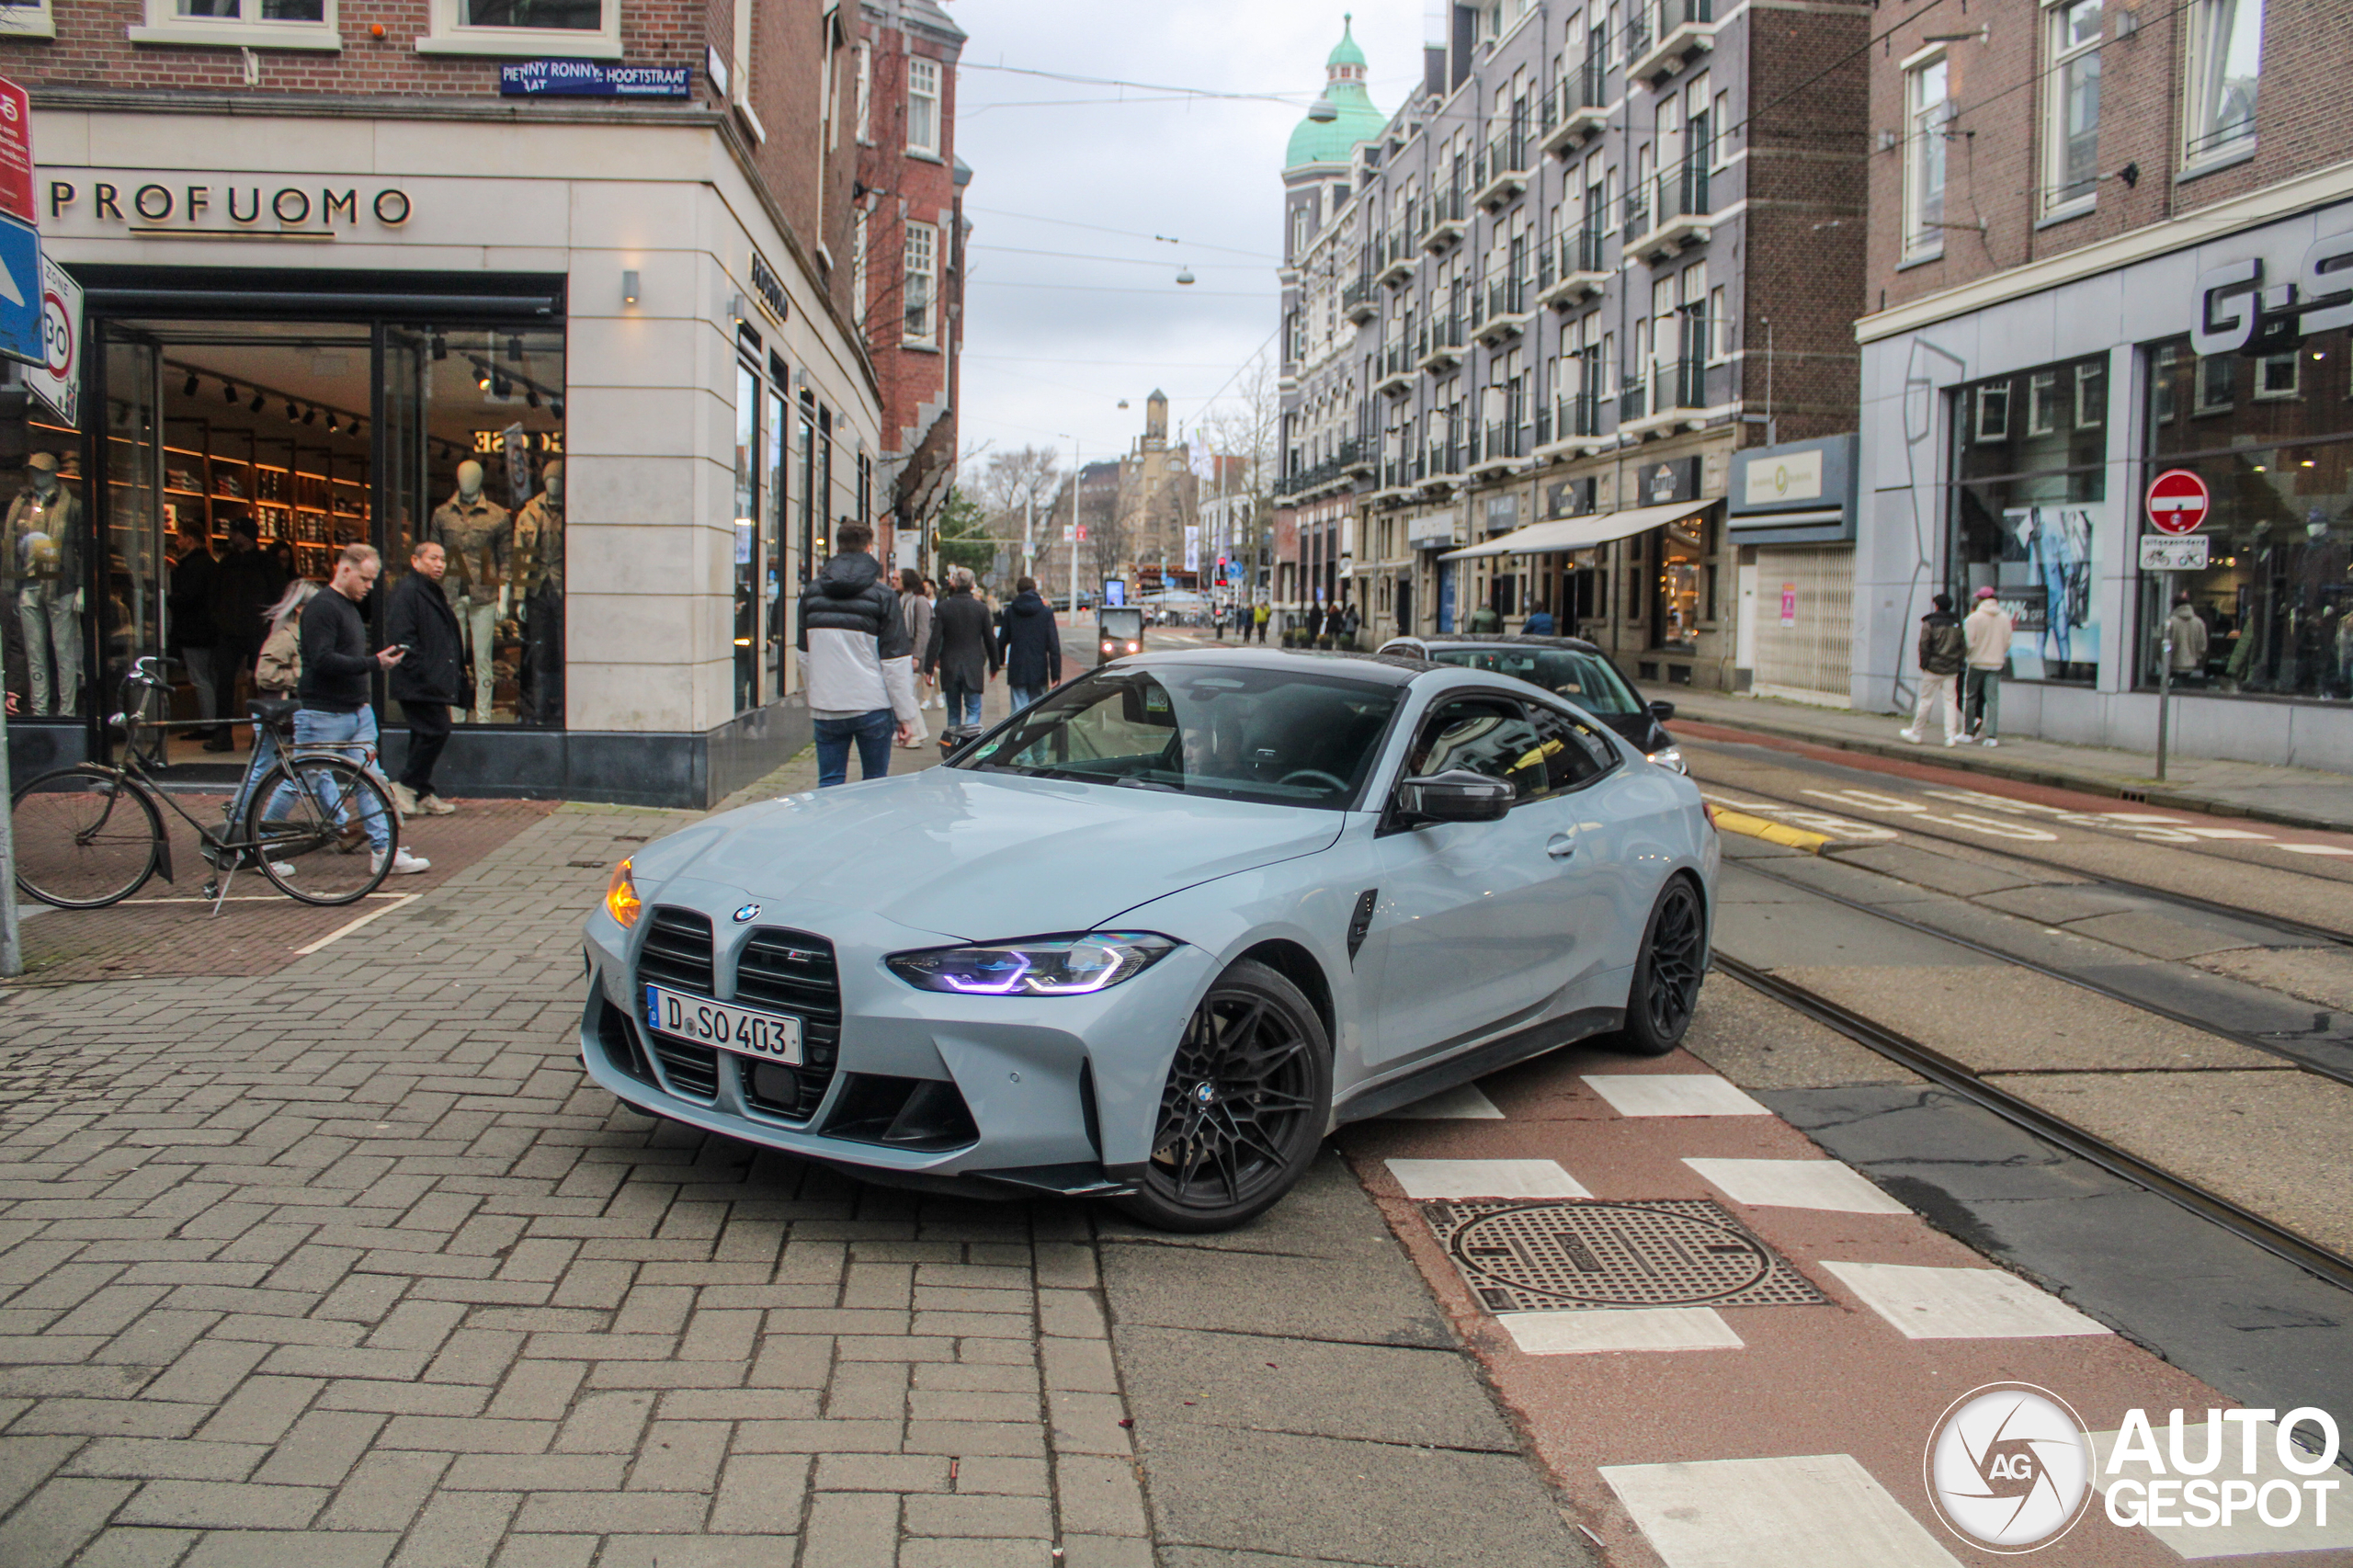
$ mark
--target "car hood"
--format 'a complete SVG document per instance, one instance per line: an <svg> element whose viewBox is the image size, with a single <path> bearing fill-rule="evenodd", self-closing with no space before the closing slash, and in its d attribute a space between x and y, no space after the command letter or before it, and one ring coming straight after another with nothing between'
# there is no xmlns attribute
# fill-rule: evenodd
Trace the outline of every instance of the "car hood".
<svg viewBox="0 0 2353 1568"><path fill-rule="evenodd" d="M936 767L916 774L792 796L730 812L650 846L635 858L641 895L656 902L661 883L681 877L735 889L766 905L770 916L823 930L825 909L868 912L905 926L972 941L1089 929L1126 910L1200 882L1329 847L1345 825L1342 812Z"/></svg>

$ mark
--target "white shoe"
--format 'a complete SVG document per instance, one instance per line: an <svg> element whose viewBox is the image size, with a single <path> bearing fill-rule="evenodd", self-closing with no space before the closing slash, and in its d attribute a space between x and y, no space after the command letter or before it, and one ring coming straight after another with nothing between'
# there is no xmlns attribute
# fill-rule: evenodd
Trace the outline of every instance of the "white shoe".
<svg viewBox="0 0 2353 1568"><path fill-rule="evenodd" d="M276 876L282 878L293 876L297 869L292 863L274 861L270 863L270 871Z"/></svg>
<svg viewBox="0 0 2353 1568"><path fill-rule="evenodd" d="M1949 735L1945 738L1944 744L1949 748L1968 743L1968 737L1958 735Z"/></svg>
<svg viewBox="0 0 2353 1568"><path fill-rule="evenodd" d="M430 860L414 854L404 845L395 852L390 870L393 874L414 874L425 872L430 869ZM382 852L378 852L371 856L371 870L382 870L384 863Z"/></svg>
<svg viewBox="0 0 2353 1568"><path fill-rule="evenodd" d="M1917 744L1922 743L1922 735L1916 729L1905 728L1899 732L1901 738L1911 744Z"/></svg>
<svg viewBox="0 0 2353 1568"><path fill-rule="evenodd" d="M390 783L390 792L397 811L404 819L418 814L420 808L418 799L410 788L397 780Z"/></svg>
<svg viewBox="0 0 2353 1568"><path fill-rule="evenodd" d="M1978 744L1989 748L1998 747L2000 744L1997 738L1990 737L1984 737Z"/></svg>
<svg viewBox="0 0 2353 1568"><path fill-rule="evenodd" d="M437 794L418 798L417 810L426 815L442 816L456 814L458 808L451 802Z"/></svg>

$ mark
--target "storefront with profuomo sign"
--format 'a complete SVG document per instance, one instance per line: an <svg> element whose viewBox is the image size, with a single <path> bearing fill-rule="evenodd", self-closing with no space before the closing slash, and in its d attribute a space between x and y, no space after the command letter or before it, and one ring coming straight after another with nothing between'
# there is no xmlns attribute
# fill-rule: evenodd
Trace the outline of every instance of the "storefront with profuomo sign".
<svg viewBox="0 0 2353 1568"><path fill-rule="evenodd" d="M2154 746L2165 634L2174 631L2172 747L2181 754L2353 769L2353 176L2332 169L1870 317L1859 324L1864 376L1852 701L1877 711L1908 707L1914 625L1938 590L1964 600L1989 585L2016 620L2001 712L2006 732L2144 751ZM2206 568L2165 575L2141 566L2140 537L2157 530L2146 506L2152 481L2175 470L2194 475L2209 496Z"/></svg>
<svg viewBox="0 0 2353 1568"><path fill-rule="evenodd" d="M261 119L41 104L36 106L37 193L46 253L84 290L78 406L70 415L15 373L0 395L0 483L9 493L0 598L17 776L110 745L101 723L133 658L169 657L175 717L222 721L173 743L175 766L227 771L242 763L253 656L289 584L326 578L343 545L371 543L385 561L374 616L422 540L444 545L446 597L465 653L456 733L437 771L443 790L701 805L772 768L807 739L790 652L794 589L845 518L870 518L879 401L863 352L707 115L488 126L462 114L398 124L322 112ZM388 762L405 748L400 706L378 688Z"/></svg>

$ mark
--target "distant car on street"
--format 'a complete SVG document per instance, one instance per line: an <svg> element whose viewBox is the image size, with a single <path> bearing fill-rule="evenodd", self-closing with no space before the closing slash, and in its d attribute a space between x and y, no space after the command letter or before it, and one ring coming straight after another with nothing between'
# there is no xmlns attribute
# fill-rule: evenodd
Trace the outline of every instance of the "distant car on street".
<svg viewBox="0 0 2353 1568"><path fill-rule="evenodd" d="M1674 717L1675 705L1667 701L1643 702L1600 647L1579 638L1468 633L1392 638L1379 652L1514 676L1567 699L1640 748L1654 762L1684 772L1684 757L1663 725Z"/></svg>
<svg viewBox="0 0 2353 1568"><path fill-rule="evenodd" d="M596 1082L645 1112L902 1186L1108 1197L1147 1223L1182 1232L1227 1229L1270 1207L1302 1176L1325 1133L1581 1039L1650 1056L1673 1049L1688 1028L1707 966L1720 847L1697 788L1561 697L1492 673L1413 659L1206 647L1123 658L1066 684L934 769L755 804L689 827L621 861L585 933L588 971L580 1046Z"/></svg>

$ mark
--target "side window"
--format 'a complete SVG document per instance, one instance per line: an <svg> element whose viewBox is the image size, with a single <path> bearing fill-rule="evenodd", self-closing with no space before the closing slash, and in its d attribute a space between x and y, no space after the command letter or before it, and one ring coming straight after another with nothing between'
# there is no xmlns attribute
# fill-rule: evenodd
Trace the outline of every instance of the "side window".
<svg viewBox="0 0 2353 1568"><path fill-rule="evenodd" d="M1548 793L1541 741L1518 703L1501 699L1469 698L1446 701L1426 717L1407 761L1406 777L1419 777L1461 768L1512 783L1521 801Z"/></svg>
<svg viewBox="0 0 2353 1568"><path fill-rule="evenodd" d="M1618 755L1606 737L1582 722L1548 709L1531 708L1530 716L1543 757L1547 792L1573 790L1600 776L1618 763Z"/></svg>

